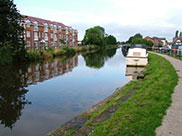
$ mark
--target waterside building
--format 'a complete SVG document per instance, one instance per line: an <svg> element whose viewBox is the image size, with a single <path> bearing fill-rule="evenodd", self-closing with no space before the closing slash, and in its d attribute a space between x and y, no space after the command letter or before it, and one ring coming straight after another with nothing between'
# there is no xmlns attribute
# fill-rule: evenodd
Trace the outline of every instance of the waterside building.
<svg viewBox="0 0 182 136"><path fill-rule="evenodd" d="M34 17L28 16L24 16L24 21L23 25L25 29L25 33L26 49L30 50L37 49L57 48L58 48L64 45L69 46L75 46L77 45L78 37L78 31L69 26L64 25L63 23L57 22L52 21Z"/></svg>

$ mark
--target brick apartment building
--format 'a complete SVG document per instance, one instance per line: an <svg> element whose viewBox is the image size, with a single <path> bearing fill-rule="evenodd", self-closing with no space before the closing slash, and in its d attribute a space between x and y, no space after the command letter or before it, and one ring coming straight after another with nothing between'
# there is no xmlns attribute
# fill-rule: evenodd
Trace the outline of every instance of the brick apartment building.
<svg viewBox="0 0 182 136"><path fill-rule="evenodd" d="M25 16L23 25L25 29L25 33L26 49L30 50L35 49L41 49L54 48L58 48L64 45L71 46L75 46L77 45L78 37L78 31L69 26L67 26L62 23L51 21L39 18L27 16Z"/></svg>

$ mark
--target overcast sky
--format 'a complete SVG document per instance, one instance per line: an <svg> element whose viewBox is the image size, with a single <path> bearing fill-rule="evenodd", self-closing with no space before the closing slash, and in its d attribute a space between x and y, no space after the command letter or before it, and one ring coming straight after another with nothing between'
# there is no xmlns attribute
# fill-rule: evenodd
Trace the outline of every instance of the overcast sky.
<svg viewBox="0 0 182 136"><path fill-rule="evenodd" d="M20 11L21 14L37 17L50 20L55 21L61 22L74 28L78 30L79 34L79 40L82 40L86 29L94 26L99 25L105 28L106 33L114 35L119 41L126 41L130 36L140 32L144 36L149 36L166 37L170 42L175 34L176 30L182 31L182 16L181 18L182 10L182 0L14 0L15 3Z"/></svg>

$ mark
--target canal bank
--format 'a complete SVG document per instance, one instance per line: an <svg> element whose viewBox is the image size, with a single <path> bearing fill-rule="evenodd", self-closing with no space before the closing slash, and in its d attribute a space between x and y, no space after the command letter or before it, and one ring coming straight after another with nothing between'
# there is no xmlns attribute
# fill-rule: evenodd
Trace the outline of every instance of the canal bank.
<svg viewBox="0 0 182 136"><path fill-rule="evenodd" d="M72 56L77 55L91 53L95 52L99 50L102 50L103 47L104 50L109 49L118 48L118 45L109 45L101 47L97 45L86 45L82 46L64 46L60 48L51 48L40 50L28 50L27 53L29 60L29 61L34 62L42 60L46 60L55 58L56 57L66 57L64 58L70 57L74 57Z"/></svg>
<svg viewBox="0 0 182 136"><path fill-rule="evenodd" d="M144 79L140 79L132 82L128 84L121 88L117 89L115 93L106 99L102 101L80 115L76 117L72 120L63 125L59 128L46 135L49 136L63 136L61 135L69 136L67 135L83 136L87 135L96 136L103 135L101 136L112 135L138 135L142 136L151 135L155 135L155 128L160 126L161 122L166 110L171 102L171 95L177 83L178 77L174 68L168 61L163 58L156 55L150 54L149 57L149 64L146 71L144 73Z"/></svg>

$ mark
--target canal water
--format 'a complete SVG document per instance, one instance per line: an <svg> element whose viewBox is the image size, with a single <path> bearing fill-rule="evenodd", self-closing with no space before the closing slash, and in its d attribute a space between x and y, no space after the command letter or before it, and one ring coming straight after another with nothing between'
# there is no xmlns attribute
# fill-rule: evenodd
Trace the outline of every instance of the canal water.
<svg viewBox="0 0 182 136"><path fill-rule="evenodd" d="M75 56L72 58L65 58L52 60L35 64L20 66L8 66L0 68L0 136L42 136L55 129L75 116L78 115L95 104L112 94L116 88L121 87L129 81L127 76L125 76L126 69L125 58L122 54L121 49L109 49L83 55Z"/></svg>

